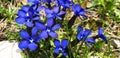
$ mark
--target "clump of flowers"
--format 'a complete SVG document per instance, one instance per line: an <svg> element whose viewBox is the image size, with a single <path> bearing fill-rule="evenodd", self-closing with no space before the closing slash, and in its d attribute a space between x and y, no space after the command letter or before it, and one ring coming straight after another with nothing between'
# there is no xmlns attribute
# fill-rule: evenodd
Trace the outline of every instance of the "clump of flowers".
<svg viewBox="0 0 120 58"><path fill-rule="evenodd" d="M23 50L30 49L32 51L36 50L40 50L44 47L44 43L42 46L41 41L45 43L47 43L44 41L48 41L47 45L49 45L48 49L49 48L52 48L53 52L58 55L61 54L62 54L63 57L71 57L72 53L75 53L72 50L72 43L74 43L74 45L76 45L80 42L82 41L88 46L90 46L96 42L95 40L98 38L102 38L107 44L107 38L103 33L103 31L101 27L98 28L98 35L96 35L93 37L88 37L92 34L92 30L88 29L83 30L85 29L81 26L78 26L76 30L77 35L73 37L76 37L76 39L71 40L69 34L67 35L69 36L63 36L59 35L58 30L63 29L61 28L66 27L68 28L66 29L70 31L64 31L64 32L68 32L70 33L72 29L73 24L77 17L82 17L86 19L87 18L86 13L87 15L87 11L84 9L78 4L77 4L70 0L29 0L27 1L31 4L29 5L25 5L19 10L18 11L18 17L14 20L19 24L25 24L27 28L25 30L21 30L20 33L20 35L22 39L19 44L18 47ZM67 9L69 9L71 8L73 9L70 11L74 13L73 17L65 23L62 22L65 21L66 21L65 15L67 14ZM52 46L50 42L53 42L54 44L54 46ZM67 23L69 24L65 25L63 25ZM66 39L61 39L63 38L68 38ZM75 44L74 42L75 40L76 42ZM54 55L52 56L57 56L55 55ZM41 13L42 12L44 13Z"/></svg>

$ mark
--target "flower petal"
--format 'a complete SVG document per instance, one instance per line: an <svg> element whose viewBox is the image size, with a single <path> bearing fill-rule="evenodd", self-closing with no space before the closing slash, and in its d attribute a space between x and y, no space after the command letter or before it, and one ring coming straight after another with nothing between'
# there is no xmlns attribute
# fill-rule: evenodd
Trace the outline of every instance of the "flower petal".
<svg viewBox="0 0 120 58"><path fill-rule="evenodd" d="M56 47L60 47L60 41L56 39L54 40L54 44Z"/></svg>
<svg viewBox="0 0 120 58"><path fill-rule="evenodd" d="M28 46L30 42L28 41L24 41L26 40L22 41L21 41L18 46L20 49L26 49Z"/></svg>
<svg viewBox="0 0 120 58"><path fill-rule="evenodd" d="M80 13L79 11L79 15L84 15L88 12L84 11L84 9L81 9Z"/></svg>
<svg viewBox="0 0 120 58"><path fill-rule="evenodd" d="M49 18L53 18L55 17L51 14L46 14L46 17Z"/></svg>
<svg viewBox="0 0 120 58"><path fill-rule="evenodd" d="M54 23L54 19L50 18L46 20L48 21L46 22L48 27L51 27Z"/></svg>
<svg viewBox="0 0 120 58"><path fill-rule="evenodd" d="M26 12L22 10L18 10L18 16L21 17L26 17Z"/></svg>
<svg viewBox="0 0 120 58"><path fill-rule="evenodd" d="M44 6L39 6L37 9L38 12L42 10L45 10L46 7Z"/></svg>
<svg viewBox="0 0 120 58"><path fill-rule="evenodd" d="M52 29L54 31L59 29L60 27L61 29L61 25L59 24L57 24L53 26Z"/></svg>
<svg viewBox="0 0 120 58"><path fill-rule="evenodd" d="M78 41L79 40L83 40L83 31L80 31L78 35L77 36Z"/></svg>
<svg viewBox="0 0 120 58"><path fill-rule="evenodd" d="M33 27L33 23L31 22L26 22L26 26L31 27Z"/></svg>
<svg viewBox="0 0 120 58"><path fill-rule="evenodd" d="M108 40L107 42L107 37L103 34L100 35L100 36L107 44Z"/></svg>
<svg viewBox="0 0 120 58"><path fill-rule="evenodd" d="M68 46L68 39L63 39L61 43L61 45L64 49L65 48Z"/></svg>
<svg viewBox="0 0 120 58"><path fill-rule="evenodd" d="M26 12L28 12L30 7L31 6L25 5L23 7L22 5L22 10Z"/></svg>
<svg viewBox="0 0 120 58"><path fill-rule="evenodd" d="M55 47L57 48L54 48L54 52L57 54L61 53L60 52L59 48Z"/></svg>
<svg viewBox="0 0 120 58"><path fill-rule="evenodd" d="M66 13L63 11L62 10L59 14L58 12L58 16L60 16Z"/></svg>
<svg viewBox="0 0 120 58"><path fill-rule="evenodd" d="M39 36L35 38L34 41L35 42L39 42L41 38L40 36Z"/></svg>
<svg viewBox="0 0 120 58"><path fill-rule="evenodd" d="M33 27L32 30L32 37L36 35L38 30L37 27Z"/></svg>
<svg viewBox="0 0 120 58"><path fill-rule="evenodd" d="M55 32L49 32L49 35L53 38L57 38L58 36L59 35Z"/></svg>
<svg viewBox="0 0 120 58"><path fill-rule="evenodd" d="M48 32L47 34L46 30L45 30L41 32L40 35L41 38L48 38Z"/></svg>
<svg viewBox="0 0 120 58"><path fill-rule="evenodd" d="M62 20L62 18L58 16L56 16L57 19Z"/></svg>
<svg viewBox="0 0 120 58"><path fill-rule="evenodd" d="M34 43L30 43L28 46L29 49L32 50L36 50L38 46L38 45L33 42Z"/></svg>
<svg viewBox="0 0 120 58"><path fill-rule="evenodd" d="M82 26L78 26L77 31L78 32L83 31L83 27Z"/></svg>
<svg viewBox="0 0 120 58"><path fill-rule="evenodd" d="M24 24L26 22L25 18L19 17L17 17L15 21L19 24Z"/></svg>
<svg viewBox="0 0 120 58"><path fill-rule="evenodd" d="M41 30L45 30L46 28L46 27L43 23L39 22L37 22L35 23L37 28Z"/></svg>
<svg viewBox="0 0 120 58"><path fill-rule="evenodd" d="M53 10L55 12L53 13L58 13L59 11L59 6L55 6Z"/></svg>
<svg viewBox="0 0 120 58"><path fill-rule="evenodd" d="M103 33L103 29L100 27L98 27L98 36L102 34Z"/></svg>
<svg viewBox="0 0 120 58"><path fill-rule="evenodd" d="M30 38L30 36L27 31L23 30L20 32L20 36L25 39L29 40Z"/></svg>
<svg viewBox="0 0 120 58"><path fill-rule="evenodd" d="M40 16L39 15L37 16L32 19L33 20L40 20Z"/></svg>
<svg viewBox="0 0 120 58"><path fill-rule="evenodd" d="M45 9L46 14L49 13L49 14L53 13L53 11L47 8L48 9Z"/></svg>
<svg viewBox="0 0 120 58"><path fill-rule="evenodd" d="M78 13L81 9L80 5L78 4L77 5L76 3L75 8Z"/></svg>
<svg viewBox="0 0 120 58"><path fill-rule="evenodd" d="M87 38L86 41L90 43L95 43L95 39L93 38Z"/></svg>
<svg viewBox="0 0 120 58"><path fill-rule="evenodd" d="M83 37L85 38L85 37L90 35L92 32L92 31L87 29L87 30L84 31Z"/></svg>

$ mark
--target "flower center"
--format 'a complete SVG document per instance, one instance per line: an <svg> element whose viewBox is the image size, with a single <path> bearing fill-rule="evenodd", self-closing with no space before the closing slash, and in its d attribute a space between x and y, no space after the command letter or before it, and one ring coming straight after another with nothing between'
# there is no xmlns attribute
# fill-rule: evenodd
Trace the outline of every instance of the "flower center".
<svg viewBox="0 0 120 58"><path fill-rule="evenodd" d="M47 28L47 32L50 32L51 31L50 28Z"/></svg>
<svg viewBox="0 0 120 58"><path fill-rule="evenodd" d="M59 48L60 53L61 52L63 52L65 51L61 48Z"/></svg>
<svg viewBox="0 0 120 58"><path fill-rule="evenodd" d="M30 39L31 44L33 41L33 39Z"/></svg>

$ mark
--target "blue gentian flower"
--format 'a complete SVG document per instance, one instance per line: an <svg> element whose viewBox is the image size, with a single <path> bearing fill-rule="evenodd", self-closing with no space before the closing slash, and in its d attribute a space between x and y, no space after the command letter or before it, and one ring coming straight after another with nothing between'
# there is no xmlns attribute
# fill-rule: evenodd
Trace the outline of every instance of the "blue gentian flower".
<svg viewBox="0 0 120 58"><path fill-rule="evenodd" d="M72 9L74 13L74 15L79 16L83 16L84 18L88 18L84 15L88 12L86 11L78 4L74 5L73 3L72 8Z"/></svg>
<svg viewBox="0 0 120 58"><path fill-rule="evenodd" d="M24 39L19 43L18 47L21 49L24 49L29 48L31 50L36 50L38 46L36 43L40 40L40 37L35 35L37 34L37 30L38 31L36 27L35 26L32 30L32 35L30 36L27 31L23 30L20 32L20 36Z"/></svg>
<svg viewBox="0 0 120 58"><path fill-rule="evenodd" d="M87 38L90 34L91 36L92 31L87 29L88 30L83 30L83 27L79 26L77 30L78 31L77 38L78 40L82 40L83 41L89 46L92 45L89 43L95 43L95 39L93 38Z"/></svg>
<svg viewBox="0 0 120 58"><path fill-rule="evenodd" d="M46 16L47 18L52 18L55 19L56 17L57 19L62 20L62 18L60 16L66 13L64 11L60 11L60 7L59 6L55 6L52 11L52 9L47 9L45 11L46 12ZM59 11L60 11L60 12Z"/></svg>
<svg viewBox="0 0 120 58"><path fill-rule="evenodd" d="M98 36L103 39L107 44L107 41L108 43L107 38L103 33L103 29L100 27L98 27Z"/></svg>
<svg viewBox="0 0 120 58"><path fill-rule="evenodd" d="M57 30L62 27L61 26L60 24L52 25L54 24L54 20L51 18L49 18L46 23L46 26L44 23L40 22L36 22L36 27L40 30L41 30L40 36L42 37L40 38L48 38L48 35L52 37L53 38L57 38L58 36L58 34L54 31Z"/></svg>
<svg viewBox="0 0 120 58"><path fill-rule="evenodd" d="M63 39L61 42L61 44L59 40L55 39L54 42L55 48L54 49L54 53L58 54L61 53L65 56L69 55L67 54L68 44L68 39Z"/></svg>
<svg viewBox="0 0 120 58"><path fill-rule="evenodd" d="M26 26L31 27L33 27L34 23L33 25L33 21L38 20L40 20L40 14L36 14L35 10L36 6L35 5L31 6L26 5L21 7L23 8L19 10L18 11L18 17L16 18L16 22L19 24L26 24Z"/></svg>

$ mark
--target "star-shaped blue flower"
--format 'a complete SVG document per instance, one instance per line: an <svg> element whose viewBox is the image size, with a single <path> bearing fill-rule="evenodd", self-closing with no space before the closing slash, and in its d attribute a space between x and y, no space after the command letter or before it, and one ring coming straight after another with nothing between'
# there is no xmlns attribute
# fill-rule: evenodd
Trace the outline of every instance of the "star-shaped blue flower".
<svg viewBox="0 0 120 58"><path fill-rule="evenodd" d="M27 31L23 30L20 32L20 36L22 37L22 41L20 42L18 46L20 49L24 49L29 48L31 50L36 50L38 46L36 43L37 42L41 39L40 38L39 36L36 36L37 32L38 31L36 27L35 26L32 30L32 35L30 36Z"/></svg>
<svg viewBox="0 0 120 58"><path fill-rule="evenodd" d="M46 26L44 23L40 22L36 22L36 27L40 30L41 30L40 36L42 37L40 38L48 38L48 36L51 36L53 38L57 38L58 36L58 35L55 31L59 29L60 27L61 29L61 25L59 24L54 25L54 19L50 18L46 21Z"/></svg>
<svg viewBox="0 0 120 58"><path fill-rule="evenodd" d="M60 7L59 6L55 6L53 9L53 10L48 8L48 9L45 10L46 14L47 19L48 18L52 18L55 19L56 18L60 20L62 20L62 18L60 16L66 13L64 11L60 11Z"/></svg>
<svg viewBox="0 0 120 58"><path fill-rule="evenodd" d="M75 6L73 3L72 8L72 9L75 15L78 16L82 16L86 18L88 18L84 15L87 13L79 4L75 4Z"/></svg>
<svg viewBox="0 0 120 58"><path fill-rule="evenodd" d="M37 14L35 11L36 6L35 5L31 6L26 5L21 8L23 9L18 10L18 16L15 21L19 24L26 24L26 26L31 27L33 27L34 23L33 25L33 21L40 20L40 14Z"/></svg>
<svg viewBox="0 0 120 58"><path fill-rule="evenodd" d="M69 55L67 54L68 44L68 39L63 39L61 42L61 44L59 40L55 39L54 42L55 48L54 49L54 53L58 54L61 53L65 56Z"/></svg>
<svg viewBox="0 0 120 58"><path fill-rule="evenodd" d="M78 31L77 38L78 40L82 40L83 41L89 46L92 44L90 43L95 43L95 39L93 38L88 38L89 35L91 35L92 31L87 29L88 30L83 30L83 27L79 26L77 30Z"/></svg>
<svg viewBox="0 0 120 58"><path fill-rule="evenodd" d="M107 41L108 43L107 38L103 33L103 29L100 27L98 27L98 36L103 39L107 44Z"/></svg>

